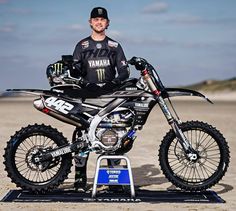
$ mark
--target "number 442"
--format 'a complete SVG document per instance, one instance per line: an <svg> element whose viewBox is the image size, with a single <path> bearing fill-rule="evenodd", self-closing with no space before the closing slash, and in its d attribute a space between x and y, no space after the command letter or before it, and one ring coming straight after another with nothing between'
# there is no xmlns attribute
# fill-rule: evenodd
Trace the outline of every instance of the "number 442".
<svg viewBox="0 0 236 211"><path fill-rule="evenodd" d="M71 104L55 97L50 97L45 100L46 106L52 108L65 114L68 114L70 110L72 110L74 107L75 106Z"/></svg>

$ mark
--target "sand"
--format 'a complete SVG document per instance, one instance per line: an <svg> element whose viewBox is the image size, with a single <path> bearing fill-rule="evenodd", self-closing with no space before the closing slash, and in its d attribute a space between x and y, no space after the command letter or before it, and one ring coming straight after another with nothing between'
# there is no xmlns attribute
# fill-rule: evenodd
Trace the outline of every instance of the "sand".
<svg viewBox="0 0 236 211"><path fill-rule="evenodd" d="M211 189L227 202L223 204L208 204L186 203L160 203L156 204L146 203L134 203L122 204L114 203L110 204L102 203L9 203L0 202L0 210L24 210L28 211L33 210L41 211L48 210L52 211L63 210L131 210L194 210L235 210L236 208L236 120L236 99L235 95L227 96L227 99L213 95L214 106L203 100L176 100L173 102L179 115L183 121L192 120L199 120L210 123L218 128L224 135L230 147L231 155L231 160L229 168L225 176L219 183ZM133 148L128 154L132 165L135 185L147 190L164 190L173 187L165 178L160 170L158 158L158 152L159 146L163 137L170 128L159 108L157 107L152 111L148 120L142 131L139 131ZM34 109L32 103L34 98L0 98L0 181L0 196L1 200L11 189L16 189L15 184L11 183L4 170L3 159L4 149L9 138L13 134L22 127L27 125L36 123L40 124L43 123L56 128L64 134L70 140L74 127L58 121ZM90 156L88 167L88 181L92 185L95 169L95 162L97 155L94 154ZM73 184L73 171L65 182L65 186L72 188Z"/></svg>

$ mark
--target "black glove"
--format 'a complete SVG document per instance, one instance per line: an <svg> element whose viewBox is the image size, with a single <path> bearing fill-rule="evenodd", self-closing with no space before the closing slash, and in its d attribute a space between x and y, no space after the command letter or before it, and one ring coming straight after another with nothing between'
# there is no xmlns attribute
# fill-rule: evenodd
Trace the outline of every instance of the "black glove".
<svg viewBox="0 0 236 211"><path fill-rule="evenodd" d="M121 80L118 78L116 78L112 80L112 84L113 83L117 85L120 85L121 84Z"/></svg>
<svg viewBox="0 0 236 211"><path fill-rule="evenodd" d="M76 84L80 86L87 86L88 84L88 83L84 78L80 77L78 78L77 79L75 83Z"/></svg>
<svg viewBox="0 0 236 211"><path fill-rule="evenodd" d="M72 78L64 77L63 80L66 84L75 84L81 86L85 86L87 84L83 78L82 77L76 78Z"/></svg>
<svg viewBox="0 0 236 211"><path fill-rule="evenodd" d="M89 90L87 91L95 92L99 92L101 89L102 88L94 83L88 83L85 87L85 89Z"/></svg>
<svg viewBox="0 0 236 211"><path fill-rule="evenodd" d="M75 72L76 76L76 77L81 76L83 77L86 76L87 72L86 73L85 67L84 69L81 61L77 62L79 61L73 63L73 71Z"/></svg>
<svg viewBox="0 0 236 211"><path fill-rule="evenodd" d="M121 81L117 78L116 78L111 81L106 83L102 88L107 91L112 90L117 87L118 87L119 84L120 86Z"/></svg>

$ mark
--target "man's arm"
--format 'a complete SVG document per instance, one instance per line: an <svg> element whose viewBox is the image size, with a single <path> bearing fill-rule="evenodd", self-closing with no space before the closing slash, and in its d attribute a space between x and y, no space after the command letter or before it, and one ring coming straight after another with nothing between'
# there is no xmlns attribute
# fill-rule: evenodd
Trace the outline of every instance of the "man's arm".
<svg viewBox="0 0 236 211"><path fill-rule="evenodd" d="M123 81L129 78L130 73L129 66L128 66L126 58L122 48L119 43L117 49L116 66L117 68L118 76L115 80Z"/></svg>
<svg viewBox="0 0 236 211"><path fill-rule="evenodd" d="M81 43L79 42L76 46L73 53L74 66L74 70L72 74L74 78L75 77L78 77L83 76L81 77L85 76L86 73L85 72L82 67L83 66L82 63L81 53L82 51Z"/></svg>

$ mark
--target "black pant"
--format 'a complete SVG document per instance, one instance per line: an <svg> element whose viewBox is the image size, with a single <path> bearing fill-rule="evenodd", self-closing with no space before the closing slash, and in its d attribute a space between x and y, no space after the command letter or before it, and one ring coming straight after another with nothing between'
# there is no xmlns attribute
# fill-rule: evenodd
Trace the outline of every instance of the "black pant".
<svg viewBox="0 0 236 211"><path fill-rule="evenodd" d="M78 163L80 165L75 165L75 182L81 181L79 182L83 183L87 183L87 164L89 156L89 154L87 154L87 157L84 157L80 160L84 160L82 162ZM118 165L120 162L121 161L117 159L113 159L113 163L112 160L109 159L107 160L107 164L109 167L113 167L114 165Z"/></svg>

